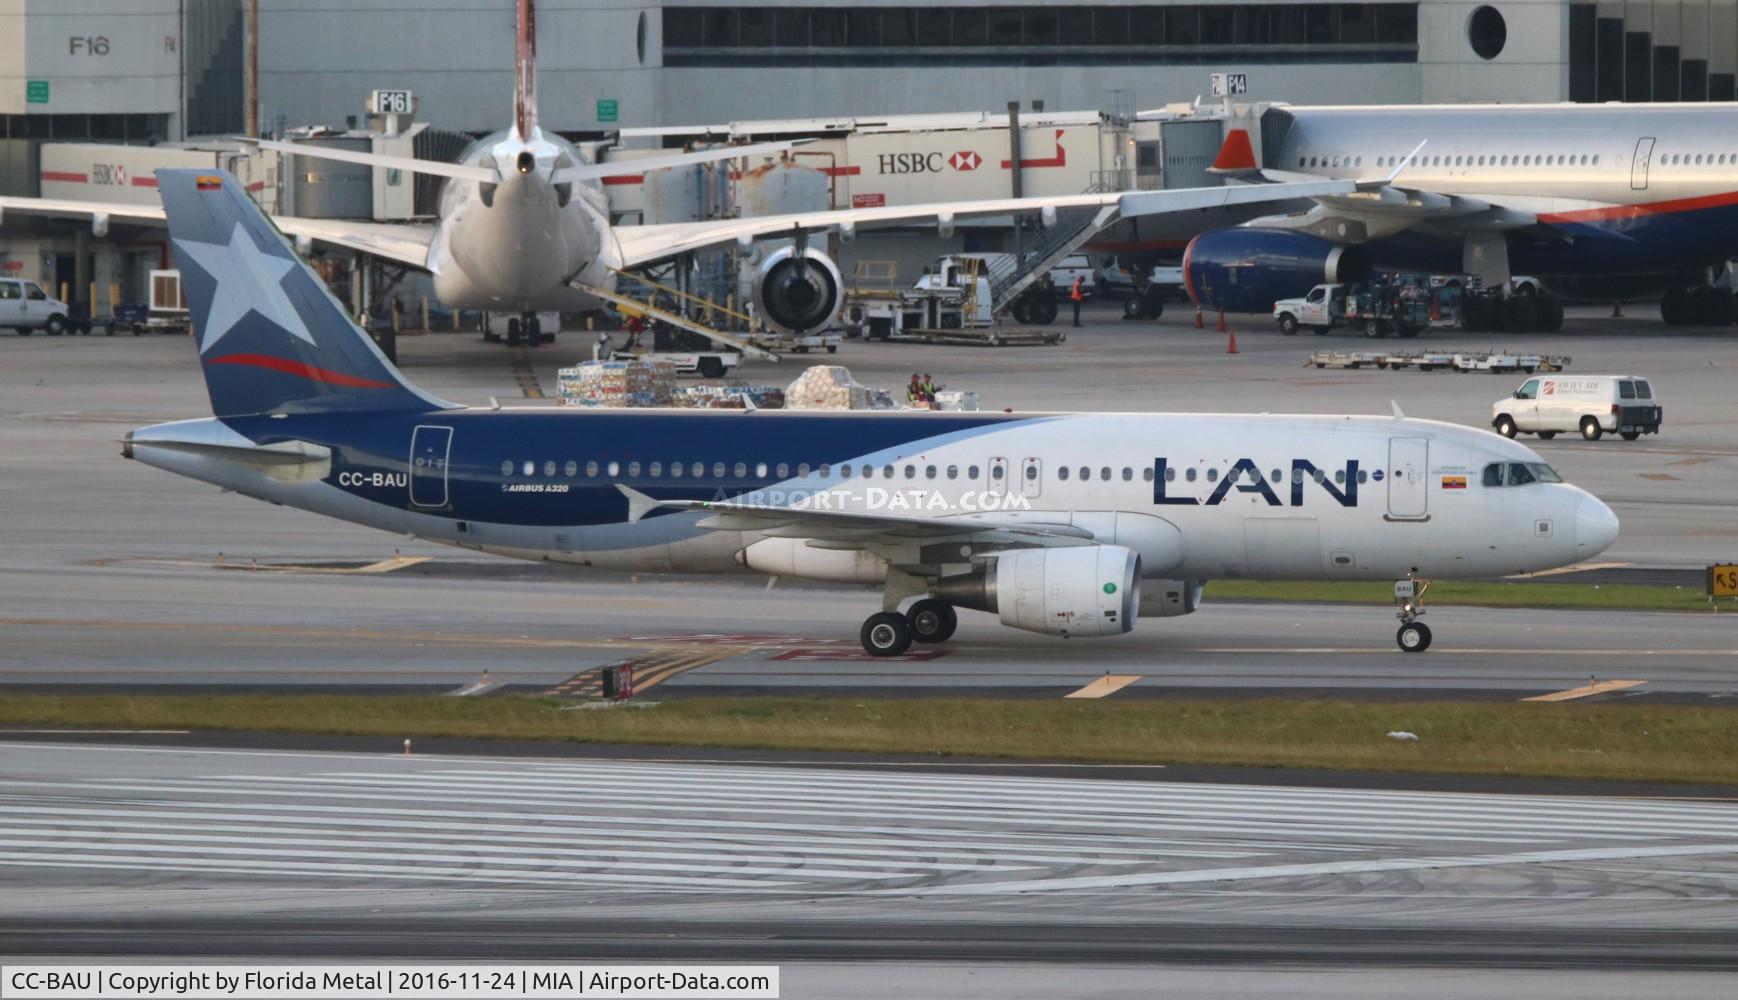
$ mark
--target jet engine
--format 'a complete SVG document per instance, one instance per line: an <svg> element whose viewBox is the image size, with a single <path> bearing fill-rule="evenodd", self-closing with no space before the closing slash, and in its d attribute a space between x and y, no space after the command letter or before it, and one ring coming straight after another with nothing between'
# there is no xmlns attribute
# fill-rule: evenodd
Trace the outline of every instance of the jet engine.
<svg viewBox="0 0 1738 1000"><path fill-rule="evenodd" d="M1282 230L1233 228L1206 232L1195 237L1184 251L1183 264L1185 286L1191 299L1202 308L1241 313L1268 313L1279 299L1303 296L1317 284L1367 281L1371 271L1369 256L1362 247L1338 244L1304 233Z"/></svg>
<svg viewBox="0 0 1738 1000"><path fill-rule="evenodd" d="M1141 601L1140 558L1131 549L1113 544L1062 548L1021 549L1002 553L983 571L940 579L932 589L933 596L960 607L997 613L1002 624L1029 631L1060 636L1101 636L1125 633L1132 628Z"/></svg>
<svg viewBox="0 0 1738 1000"><path fill-rule="evenodd" d="M820 329L836 318L842 303L842 278L835 264L825 253L812 249L799 250L796 246L788 246L769 255L758 268L754 278L753 297L756 313L770 327L783 333L800 334Z"/></svg>

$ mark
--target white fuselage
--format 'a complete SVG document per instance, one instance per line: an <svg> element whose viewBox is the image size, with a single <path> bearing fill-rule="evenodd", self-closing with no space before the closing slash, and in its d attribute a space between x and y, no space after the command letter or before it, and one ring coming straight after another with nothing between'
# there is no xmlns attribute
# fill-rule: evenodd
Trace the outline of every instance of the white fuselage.
<svg viewBox="0 0 1738 1000"><path fill-rule="evenodd" d="M1423 146L1395 181L1400 186L1444 194L1469 196L1541 215L1618 205L1648 205L1738 192L1738 104L1620 105L1564 104L1560 105L1467 105L1411 107L1290 107L1267 112L1291 119L1279 143L1264 150L1264 164L1271 169L1329 177L1377 180L1391 173L1421 142Z"/></svg>
<svg viewBox="0 0 1738 1000"><path fill-rule="evenodd" d="M451 178L442 187L437 225L427 259L438 298L449 307L520 313L585 308L593 300L568 285L571 281L612 288L619 257L611 240L606 198L595 180L556 184L549 179L555 169L585 162L576 148L564 140L534 129L530 141L511 130L490 136L467 150L460 163L494 168L503 179L498 185Z"/></svg>
<svg viewBox="0 0 1738 1000"><path fill-rule="evenodd" d="M701 514L677 513L628 522L618 484L655 496L715 496L775 506L825 494L830 509L905 517L957 517L1069 525L1141 554L1143 575L1153 578L1392 579L1413 572L1441 578L1483 578L1555 568L1592 557L1615 540L1617 520L1600 500L1568 483L1486 486L1483 470L1493 463L1544 464L1530 449L1485 431L1424 420L1361 417L1084 414L1017 417L987 424L952 415L533 411L449 411L404 424L401 455L336 467L318 481L286 482L258 468L149 444L154 431L172 440L209 421L164 425L136 433L132 449L140 460L272 501L423 538L514 556L631 571L723 572L750 569L821 579L874 582L886 572L882 558L845 547L808 547L801 532L708 530ZM421 512L409 502L404 479L413 425L451 426L451 459L439 495L454 498L444 512ZM888 420L898 444L852 452L847 443L860 434L888 435L861 422ZM969 556L913 550L895 563L934 562L939 576ZM303 433L309 443L344 448Z"/></svg>

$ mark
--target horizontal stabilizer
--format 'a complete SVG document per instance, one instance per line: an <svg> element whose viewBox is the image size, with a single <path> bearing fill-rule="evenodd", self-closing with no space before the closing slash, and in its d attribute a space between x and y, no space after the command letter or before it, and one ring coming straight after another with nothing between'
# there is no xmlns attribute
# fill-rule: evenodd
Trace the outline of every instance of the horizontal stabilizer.
<svg viewBox="0 0 1738 1000"><path fill-rule="evenodd" d="M554 174L553 183L599 180L604 177L747 157L768 156L789 150L800 143L792 141L773 142L721 147L690 152L650 157L617 159L605 163L585 164L560 168Z"/></svg>
<svg viewBox="0 0 1738 1000"><path fill-rule="evenodd" d="M357 151L303 143L262 140L244 139L240 141L256 143L262 148L288 154L415 172L430 175L474 181L480 183L496 183L499 179L495 170L487 167Z"/></svg>

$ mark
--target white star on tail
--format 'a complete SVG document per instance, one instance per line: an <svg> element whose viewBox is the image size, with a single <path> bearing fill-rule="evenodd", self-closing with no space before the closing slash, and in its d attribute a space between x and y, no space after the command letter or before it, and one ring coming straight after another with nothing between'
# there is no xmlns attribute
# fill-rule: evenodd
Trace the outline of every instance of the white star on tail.
<svg viewBox="0 0 1738 1000"><path fill-rule="evenodd" d="M200 350L202 355L236 326L250 310L256 312L291 335L310 344L316 343L280 284L284 276L296 268L296 261L261 251L238 221L227 245L180 240L175 243L177 251L193 261L214 280L215 286L211 309L201 332Z"/></svg>

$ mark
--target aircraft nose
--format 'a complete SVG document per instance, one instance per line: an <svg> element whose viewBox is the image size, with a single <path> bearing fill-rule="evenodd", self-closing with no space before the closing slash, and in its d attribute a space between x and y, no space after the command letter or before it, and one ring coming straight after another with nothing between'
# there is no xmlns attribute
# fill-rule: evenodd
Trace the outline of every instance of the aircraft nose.
<svg viewBox="0 0 1738 1000"><path fill-rule="evenodd" d="M1598 554L1610 546L1618 536L1619 522L1614 512L1603 502L1589 494L1582 499L1577 509L1575 519L1575 535L1578 557L1585 558Z"/></svg>

